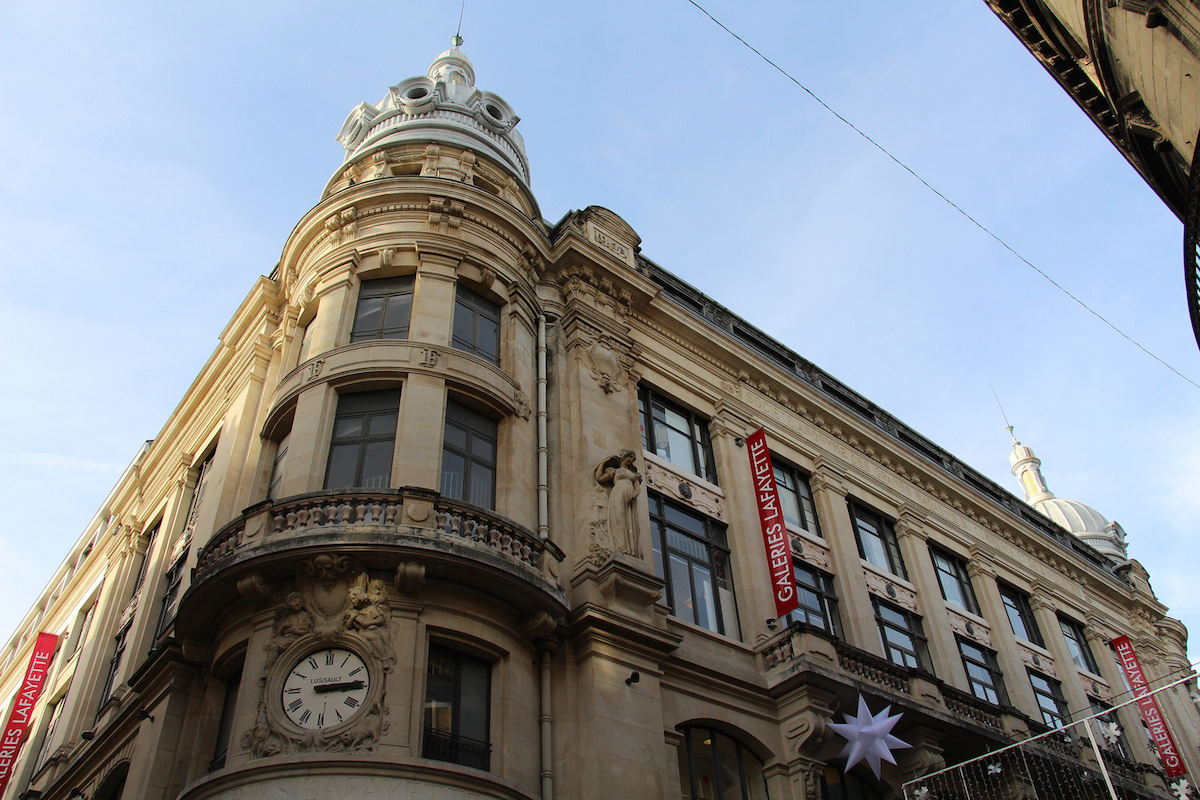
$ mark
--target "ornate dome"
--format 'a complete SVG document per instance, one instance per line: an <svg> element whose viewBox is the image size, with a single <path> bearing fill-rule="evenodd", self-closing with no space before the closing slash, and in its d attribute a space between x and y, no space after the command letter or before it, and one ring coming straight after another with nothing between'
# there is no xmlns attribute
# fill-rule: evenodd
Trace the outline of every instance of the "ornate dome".
<svg viewBox="0 0 1200 800"><path fill-rule="evenodd" d="M361 103L350 112L336 138L345 149L347 163L401 142L440 142L464 148L495 161L518 181L525 190L529 191L529 170L523 138L514 128L520 119L499 95L475 88L475 71L469 59L455 46L436 57L424 76L411 77L391 87L387 95L377 104Z"/></svg>
<svg viewBox="0 0 1200 800"><path fill-rule="evenodd" d="M1041 463L1030 448L1023 445L1013 435L1013 448L1010 454L1011 471L1020 481L1025 494L1025 501L1045 516L1097 550L1115 562L1123 562L1128 559L1124 532L1118 523L1109 521L1095 509L1081 502L1056 497L1049 489L1041 472ZM1012 426L1007 429L1012 436Z"/></svg>

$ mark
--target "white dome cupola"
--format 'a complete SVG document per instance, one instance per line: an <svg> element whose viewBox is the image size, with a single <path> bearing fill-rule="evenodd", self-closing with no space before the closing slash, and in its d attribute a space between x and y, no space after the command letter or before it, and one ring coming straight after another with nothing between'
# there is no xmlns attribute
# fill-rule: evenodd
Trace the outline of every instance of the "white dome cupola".
<svg viewBox="0 0 1200 800"><path fill-rule="evenodd" d="M409 78L391 87L385 97L376 104L361 103L350 112L336 138L346 151L345 163L355 162L398 144L443 144L469 151L494 162L515 180L525 192L529 192L530 173L523 138L515 128L520 119L509 104L498 95L475 87L475 68L458 46L462 41L456 37L455 46L435 57L426 74Z"/></svg>

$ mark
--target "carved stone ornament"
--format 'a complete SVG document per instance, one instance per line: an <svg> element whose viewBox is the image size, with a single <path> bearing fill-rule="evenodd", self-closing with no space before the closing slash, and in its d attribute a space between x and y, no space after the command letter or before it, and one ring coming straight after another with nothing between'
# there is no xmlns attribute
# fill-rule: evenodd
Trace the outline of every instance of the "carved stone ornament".
<svg viewBox="0 0 1200 800"><path fill-rule="evenodd" d="M678 474L656 461L646 460L646 484L652 486L658 491L684 504L695 508L706 515L722 521L725 519L723 498L710 490L688 480L688 476ZM681 490L681 485L687 485L687 490Z"/></svg>
<svg viewBox="0 0 1200 800"><path fill-rule="evenodd" d="M800 560L827 572L834 572L831 561L829 550L799 536L792 534L790 538L793 555Z"/></svg>
<svg viewBox="0 0 1200 800"><path fill-rule="evenodd" d="M602 335L591 347L583 351L582 359L591 374L606 394L610 394L621 391L627 381L633 365L633 359L626 353L621 353L614 347L611 338Z"/></svg>
<svg viewBox="0 0 1200 800"><path fill-rule="evenodd" d="M991 635L989 629L981 624L966 617L948 608L946 611L954 631L961 636L972 640L990 648L993 647Z"/></svg>
<svg viewBox="0 0 1200 800"><path fill-rule="evenodd" d="M313 615L314 629L317 633L334 633L342 630L346 611L350 600L350 587L358 582L364 571L360 563L355 559L345 556L323 554L305 560L297 566L296 582L305 607Z"/></svg>
<svg viewBox="0 0 1200 800"><path fill-rule="evenodd" d="M345 613L345 631L359 634L366 642L373 653L383 665L385 672L390 671L396 660L391 646L390 631L391 612L385 581L378 579L373 579L360 584L352 586L349 591L349 607Z"/></svg>
<svg viewBox="0 0 1200 800"><path fill-rule="evenodd" d="M604 510L604 516L597 527L604 526L613 549L640 559L642 555L640 530L637 503L643 478L636 466L636 453L632 450L626 449L603 460L594 470L594 479L599 486L608 489Z"/></svg>
<svg viewBox="0 0 1200 800"><path fill-rule="evenodd" d="M864 569L864 574L869 592L879 597L887 598L902 608L917 614L922 614L916 593L904 587L896 585L893 581L869 569Z"/></svg>
<svg viewBox="0 0 1200 800"><path fill-rule="evenodd" d="M815 754L821 749L827 730L827 720L825 716L812 710L806 710L797 715L789 724L786 732L787 738L793 742L797 752Z"/></svg>
<svg viewBox="0 0 1200 800"><path fill-rule="evenodd" d="M325 228L329 235L331 243L336 245L355 236L357 232L357 209L352 205L341 211L330 216L325 222Z"/></svg>

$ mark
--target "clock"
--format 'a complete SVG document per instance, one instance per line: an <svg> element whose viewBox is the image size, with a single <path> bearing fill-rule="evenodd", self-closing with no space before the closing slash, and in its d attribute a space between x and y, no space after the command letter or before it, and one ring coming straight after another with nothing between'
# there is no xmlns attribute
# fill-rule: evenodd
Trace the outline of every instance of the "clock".
<svg viewBox="0 0 1200 800"><path fill-rule="evenodd" d="M336 646L316 650L300 658L283 678L279 694L282 713L291 723L302 729L315 731L338 726L361 711L370 689L370 673L363 659L352 650Z"/></svg>

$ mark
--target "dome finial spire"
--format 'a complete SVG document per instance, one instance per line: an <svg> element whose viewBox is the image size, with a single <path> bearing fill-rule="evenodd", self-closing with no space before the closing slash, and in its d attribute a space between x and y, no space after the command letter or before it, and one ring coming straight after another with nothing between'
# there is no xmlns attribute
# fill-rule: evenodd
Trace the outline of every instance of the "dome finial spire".
<svg viewBox="0 0 1200 800"><path fill-rule="evenodd" d="M452 47L457 48L462 46L464 40L461 36L461 29L464 13L465 15L465 6L466 0L462 0L460 11L460 17L455 35L452 38Z"/></svg>

